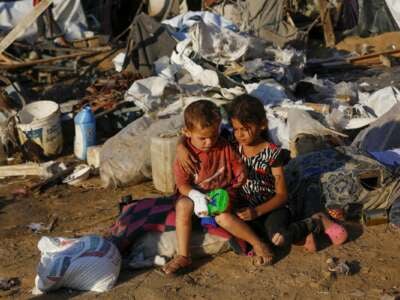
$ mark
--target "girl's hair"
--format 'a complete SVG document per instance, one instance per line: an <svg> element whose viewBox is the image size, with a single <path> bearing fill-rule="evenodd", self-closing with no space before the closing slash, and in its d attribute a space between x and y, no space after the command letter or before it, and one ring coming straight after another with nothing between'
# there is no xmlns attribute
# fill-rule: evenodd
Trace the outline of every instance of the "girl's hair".
<svg viewBox="0 0 400 300"><path fill-rule="evenodd" d="M236 97L232 102L229 109L230 117L231 118L237 119L240 123L244 124L267 125L267 121L266 114L263 104L256 98L248 94L244 94Z"/></svg>
<svg viewBox="0 0 400 300"><path fill-rule="evenodd" d="M268 123L267 121L266 112L262 103L256 98L248 94L244 94L236 97L232 102L228 109L230 119L234 118L244 125L249 124L254 124L258 126L266 125L266 127L260 134L266 141L270 140L268 131L267 127Z"/></svg>

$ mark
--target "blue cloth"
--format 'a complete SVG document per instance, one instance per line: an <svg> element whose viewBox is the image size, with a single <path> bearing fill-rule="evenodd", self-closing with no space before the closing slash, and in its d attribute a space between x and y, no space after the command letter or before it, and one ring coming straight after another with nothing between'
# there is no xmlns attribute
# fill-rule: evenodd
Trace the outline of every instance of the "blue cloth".
<svg viewBox="0 0 400 300"><path fill-rule="evenodd" d="M381 163L391 167L398 167L400 164L400 148L396 148L398 149L393 149L384 151L376 152L369 152L373 157Z"/></svg>
<svg viewBox="0 0 400 300"><path fill-rule="evenodd" d="M216 228L218 226L215 220L215 217L204 217L202 218L201 219L201 225L204 227L211 227Z"/></svg>

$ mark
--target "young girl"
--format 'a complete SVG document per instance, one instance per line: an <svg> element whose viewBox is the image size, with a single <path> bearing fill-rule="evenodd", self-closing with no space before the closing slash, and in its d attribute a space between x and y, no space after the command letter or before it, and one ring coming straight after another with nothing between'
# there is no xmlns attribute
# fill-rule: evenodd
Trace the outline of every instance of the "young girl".
<svg viewBox="0 0 400 300"><path fill-rule="evenodd" d="M319 213L314 215L309 219L290 224L290 210L285 206L287 199L287 192L283 170L283 166L288 159L288 155L278 146L269 142L267 138L267 119L263 105L259 100L249 95L242 95L233 100L229 113L234 137L233 144L239 153L247 169L247 180L238 192L239 200L236 206L237 216L243 220L249 222L251 226L276 246L285 246L296 241L305 240L305 248L310 251L316 251L316 246L313 234L324 230L335 244L342 244L347 238L347 233L343 227L330 220L325 214ZM196 161L186 148L181 144L178 148L177 157L183 168L194 172L196 168ZM273 256L271 251L271 261Z"/></svg>

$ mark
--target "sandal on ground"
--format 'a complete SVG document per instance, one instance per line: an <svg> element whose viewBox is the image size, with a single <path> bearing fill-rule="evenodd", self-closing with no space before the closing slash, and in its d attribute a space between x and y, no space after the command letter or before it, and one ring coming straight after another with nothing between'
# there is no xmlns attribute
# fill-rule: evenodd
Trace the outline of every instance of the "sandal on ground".
<svg viewBox="0 0 400 300"><path fill-rule="evenodd" d="M272 250L268 245L264 244L263 244L260 249L260 251L256 252L254 251L255 256L254 256L252 261L253 265L257 266L261 266L272 265L274 261L275 256Z"/></svg>
<svg viewBox="0 0 400 300"><path fill-rule="evenodd" d="M182 256L183 255L178 255L168 262L162 269L162 270L166 275L179 274L183 272L185 272L189 270L192 263L192 261L190 257Z"/></svg>

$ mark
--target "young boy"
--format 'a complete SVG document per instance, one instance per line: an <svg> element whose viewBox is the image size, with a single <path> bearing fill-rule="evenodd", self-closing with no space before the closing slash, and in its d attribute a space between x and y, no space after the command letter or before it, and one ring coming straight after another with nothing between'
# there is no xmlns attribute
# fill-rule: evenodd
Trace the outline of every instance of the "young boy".
<svg viewBox="0 0 400 300"><path fill-rule="evenodd" d="M180 196L176 204L176 227L178 246L178 255L164 266L163 271L168 275L188 268L192 262L190 256L189 247L192 225L192 216L193 212L200 217L208 215L206 193L217 188L224 188L228 190L232 198L234 189L241 186L245 180L245 170L239 157L224 139L219 136L221 117L219 109L212 101L200 100L191 104L185 109L184 116L185 126L183 130L184 142L199 162L197 173L193 176L185 171L176 160L174 164L176 183ZM260 259L260 264L271 263L271 252L267 245L262 242L246 223L233 214L226 212L215 217L218 225L233 235L246 241L253 246L254 251Z"/></svg>

